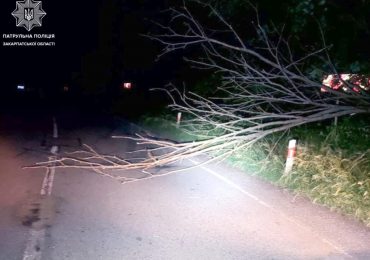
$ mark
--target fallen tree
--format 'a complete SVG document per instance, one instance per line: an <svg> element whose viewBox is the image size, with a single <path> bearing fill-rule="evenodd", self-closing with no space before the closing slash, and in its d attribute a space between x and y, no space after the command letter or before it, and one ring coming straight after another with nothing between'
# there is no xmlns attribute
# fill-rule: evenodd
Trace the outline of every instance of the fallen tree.
<svg viewBox="0 0 370 260"><path fill-rule="evenodd" d="M162 55L178 50L194 47L201 48L203 55L198 59L186 59L189 63L200 69L211 70L222 78L214 97L203 97L192 92L181 91L172 85L162 90L173 100L169 108L187 115L182 125L184 130L201 137L199 141L180 143L157 139L147 136L138 135L134 137L115 137L130 139L145 147L146 157L139 160L130 160L108 155L101 155L88 145L85 150L44 163L40 163L37 167L67 167L91 169L101 174L116 178L124 183L162 176L150 173L150 169L165 165L171 164L203 154L210 155L205 163L222 160L238 150L247 148L265 137L275 133L287 131L292 128L302 125L348 115L370 112L370 101L368 93L364 91L354 91L350 82L340 79L341 83L348 86L348 91L337 91L323 84L320 80L313 78L306 74L305 66L314 59L326 64L330 70L327 74L339 75L330 59L325 41L321 49L296 57L288 41L284 39L283 32L277 30L267 33L257 17L254 25L258 41L249 42L241 37L232 26L212 6L199 3L209 13L209 17L218 28L208 28L199 21L185 5L179 9L169 9L171 19L167 25L157 24L164 32L146 37L159 42L164 46ZM145 175L128 178L107 173L106 170L116 170L145 169Z"/></svg>

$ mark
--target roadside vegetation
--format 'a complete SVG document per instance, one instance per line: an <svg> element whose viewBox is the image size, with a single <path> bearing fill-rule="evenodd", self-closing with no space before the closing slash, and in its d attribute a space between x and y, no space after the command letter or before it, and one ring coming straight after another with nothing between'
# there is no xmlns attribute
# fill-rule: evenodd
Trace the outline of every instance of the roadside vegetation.
<svg viewBox="0 0 370 260"><path fill-rule="evenodd" d="M293 193L307 197L315 203L326 206L331 209L353 217L370 226L370 134L369 123L366 118L356 117L347 117L340 120L336 128L331 122L325 122L299 127L283 134L278 134L265 138L249 148L237 152L229 157L226 161L230 166L243 170L248 174L256 176L283 188L289 189ZM192 135L184 128L175 126L176 116L163 112L160 116L149 115L142 118L140 124L157 135L181 142L200 140L198 136ZM298 149L293 170L289 175L283 175L287 151L287 143L292 138L298 139Z"/></svg>
<svg viewBox="0 0 370 260"><path fill-rule="evenodd" d="M205 149L221 159L227 154L226 163L295 193L310 198L313 202L354 217L370 226L370 123L366 113L349 111L342 113L343 109L359 106L368 110L368 92L357 96L355 102L344 98L336 91L329 91L330 95L322 94L322 79L329 74L335 75L340 72L367 74L369 70L367 40L369 34L365 11L368 3L358 3L350 6L346 3L335 4L330 1L285 1L273 3L264 0L256 1L259 8L261 20L253 21L257 26L257 36L250 33L254 30L248 26L255 11L247 1L209 0L217 10L211 8L210 17L220 18L221 22L212 24L226 24L226 30L231 32L230 38L247 40L248 44L258 46L250 49L242 40L240 44L231 41L224 45L225 37L218 38L214 33L206 34L210 22L203 19L197 20L187 11L174 11L175 15L182 14L187 18L185 34L176 24L165 24L171 28L165 37L150 36L164 45L164 53L194 45L193 38L202 42L198 47L206 53L200 60L190 56L188 62L195 67L215 72L209 77L191 87L189 94L169 92L175 103L170 105L173 115L166 112L144 116L141 123L161 137L179 142L190 142L191 149ZM293 138L298 140L298 149L294 167L290 174L284 175L288 141ZM290 52L297 57L308 51L316 57L312 50L321 48L320 39L331 45L324 46L324 55L319 59L312 59L289 62ZM265 57L275 56L272 61L280 65L268 68L264 60L255 60L254 51L260 48ZM182 111L184 118L182 127L176 127L176 111ZM284 34L273 34L280 25L288 35L289 43L284 41ZM305 122L289 123L292 114ZM297 73L283 69L299 66ZM334 117L339 117L337 126L333 125ZM299 95L305 96L304 100L295 101ZM304 80L293 81L304 74ZM333 108L342 112L330 114ZM348 41L349 34L358 35ZM287 49L280 48L285 42ZM330 55L335 62L327 60ZM281 69L280 64L289 63ZM211 140L206 146L204 140ZM275 26L271 26L270 19L274 22ZM270 52L264 53L265 46ZM291 96L296 90L298 95ZM352 23L358 18L359 23ZM198 32L199 25L203 29ZM317 108L321 112L316 115ZM354 11L348 13L348 8ZM271 131L276 127L278 131Z"/></svg>
<svg viewBox="0 0 370 260"><path fill-rule="evenodd" d="M249 3L238 1L209 0L212 6L205 6L210 13L207 21L198 15L198 10L192 5L172 10L173 20L184 16L185 29L171 22L160 27L166 32L149 37L162 44L164 54L197 47L204 52L186 58L194 68L215 72L208 79L186 92L176 87L164 90L174 102L168 106L174 114L149 115L142 120L143 124L160 136L180 142L182 146L167 146L177 151L168 155L158 155L157 162L188 158L192 154L187 151L206 152L219 159L225 159L231 165L298 194L308 197L314 202L355 217L370 227L370 123L367 117L369 104L369 80L364 84L360 79L355 82L362 84L363 91L358 94L353 82L345 82L340 73L368 73L369 69L365 51L360 55L348 50L363 49L366 40L356 41L346 41L349 32L358 35L369 35L364 18L364 4L349 6L343 3L335 5L329 1L283 1L271 6L271 1L258 1L259 10ZM288 141L293 138L298 140L298 149L293 171L284 176L284 171ZM353 16L347 12L348 8L355 10L362 24L355 24L349 19L340 25L343 30L338 31L339 13L349 18ZM176 127L176 111L182 112L184 116L182 127ZM227 36L216 34L211 25L216 24L226 30ZM329 86L321 82L329 75L336 75L340 80L331 80ZM254 12L258 14L251 27L247 25ZM339 118L338 125L334 126L334 118ZM257 35L251 34L255 25ZM269 24L269 19L274 20L275 25Z"/></svg>

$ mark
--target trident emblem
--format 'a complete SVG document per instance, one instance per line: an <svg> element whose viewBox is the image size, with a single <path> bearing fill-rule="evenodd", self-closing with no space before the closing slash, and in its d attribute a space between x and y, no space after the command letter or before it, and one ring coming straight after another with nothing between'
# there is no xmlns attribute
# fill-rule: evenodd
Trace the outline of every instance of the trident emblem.
<svg viewBox="0 0 370 260"><path fill-rule="evenodd" d="M25 12L24 15L25 20L30 21L34 19L34 9L32 8L25 8L24 11Z"/></svg>

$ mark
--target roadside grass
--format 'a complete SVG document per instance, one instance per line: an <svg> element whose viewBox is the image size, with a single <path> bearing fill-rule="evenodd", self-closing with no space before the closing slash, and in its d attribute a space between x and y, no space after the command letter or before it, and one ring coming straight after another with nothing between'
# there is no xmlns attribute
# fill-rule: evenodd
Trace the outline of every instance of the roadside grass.
<svg viewBox="0 0 370 260"><path fill-rule="evenodd" d="M164 112L160 112L159 114L153 115L149 114L143 117L139 120L138 124L154 133L159 137L173 140L179 142L187 142L201 139L193 135L188 134L187 132L183 131L181 127L177 127L176 122L176 115L171 114Z"/></svg>
<svg viewBox="0 0 370 260"><path fill-rule="evenodd" d="M258 176L265 180L309 198L315 203L326 206L333 210L355 217L370 227L370 132L369 123L359 117L343 118L335 128L330 122L306 126L295 129L283 136L272 136L256 144L251 148L237 153L229 158L229 164L250 174ZM293 171L288 175L283 174L286 158L288 141L293 138L298 138L298 148Z"/></svg>
<svg viewBox="0 0 370 260"><path fill-rule="evenodd" d="M257 176L271 183L290 190L294 193L307 197L315 203L326 206L331 209L356 218L370 227L370 131L369 124L366 118L357 117L340 119L338 126L334 127L331 122L321 123L300 127L284 134L273 135L257 143L253 147L239 151L228 158L227 163L233 167L240 169L251 175ZM164 114L159 117L154 116L146 117L141 121L141 125L166 138L181 141L192 141L200 138L186 133L176 126L173 115ZM293 170L289 175L283 175L287 151L288 140L292 138L298 139L298 149Z"/></svg>
<svg viewBox="0 0 370 260"><path fill-rule="evenodd" d="M282 176L279 181L280 184L291 189L307 196L315 203L321 204L326 206L333 210L338 210L346 214L354 216L362 221L370 227L370 150L362 154L358 154L348 157L344 157L343 154L337 153L330 149L323 149L318 153L314 152L309 146L300 147L299 154L296 160L296 166L294 171L287 176Z"/></svg>

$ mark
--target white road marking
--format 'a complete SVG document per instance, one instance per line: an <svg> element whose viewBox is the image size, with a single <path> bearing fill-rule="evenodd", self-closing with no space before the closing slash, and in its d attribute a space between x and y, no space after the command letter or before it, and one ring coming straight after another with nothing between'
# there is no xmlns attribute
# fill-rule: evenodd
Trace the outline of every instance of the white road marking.
<svg viewBox="0 0 370 260"><path fill-rule="evenodd" d="M58 153L58 146L53 146L51 149L51 153L55 155Z"/></svg>
<svg viewBox="0 0 370 260"><path fill-rule="evenodd" d="M23 260L42 260L42 254L44 243L46 232L45 227L40 230L31 229L29 238L26 245L26 248L23 255ZM53 185L55 173L55 169L56 168L52 167L47 169L42 185L40 193L41 196L51 196ZM53 138L56 139L58 138L58 130L57 123L55 117L53 117ZM50 151L54 156L50 158L51 161L55 155L56 156L58 152L58 146L53 146Z"/></svg>
<svg viewBox="0 0 370 260"><path fill-rule="evenodd" d="M303 225L276 208L262 200L256 196L250 193L235 183L209 168L202 166L200 166L200 168L209 173L221 181L239 191L248 197L252 199L261 205L265 207L279 215L283 218L304 230L309 232L313 234L318 238L324 243L328 245L340 253L350 258L354 257L334 243L322 237L313 230L307 226ZM200 163L194 160L190 159L188 160L195 164L199 164Z"/></svg>
<svg viewBox="0 0 370 260"><path fill-rule="evenodd" d="M41 229L43 230L31 230L30 233L30 237L27 243L26 248L23 255L23 260L40 260L42 256L42 252L41 248L44 243L45 237L45 229Z"/></svg>
<svg viewBox="0 0 370 260"><path fill-rule="evenodd" d="M52 192L54 177L55 173L55 169L53 166L52 168L48 168L45 176L43 182L42 187L40 193L43 196L50 196Z"/></svg>

